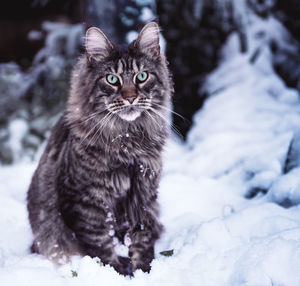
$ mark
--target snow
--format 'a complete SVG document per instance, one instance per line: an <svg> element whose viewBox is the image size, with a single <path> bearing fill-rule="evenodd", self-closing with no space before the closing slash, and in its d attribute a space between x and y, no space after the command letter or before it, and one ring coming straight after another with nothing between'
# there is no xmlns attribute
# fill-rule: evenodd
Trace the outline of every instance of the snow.
<svg viewBox="0 0 300 286"><path fill-rule="evenodd" d="M34 41L38 40L42 40L43 36L43 33L39 31L35 30L31 30L28 34L28 36L27 36L29 40Z"/></svg>
<svg viewBox="0 0 300 286"><path fill-rule="evenodd" d="M150 8L146 7L143 7L141 11L141 14L139 18L142 22L146 23L151 21L151 20L155 19L155 16Z"/></svg>
<svg viewBox="0 0 300 286"><path fill-rule="evenodd" d="M8 144L9 144L13 152L14 156L14 160L18 160L21 156L22 148L22 140L28 130L28 126L26 121L22 119L13 119L9 124L8 128L10 136Z"/></svg>
<svg viewBox="0 0 300 286"><path fill-rule="evenodd" d="M53 78L58 78L59 76L66 67L66 58L70 59L77 55L78 51L78 47L82 46L84 32L82 24L73 24L73 25L61 23L45 21L42 25L43 30L47 33L45 41L45 45L36 55L33 62L35 67L31 72L31 78L36 79L41 72L45 70L49 71Z"/></svg>
<svg viewBox="0 0 300 286"><path fill-rule="evenodd" d="M73 25L64 24L60 23L45 21L42 25L43 28L48 34L46 38L46 48L49 54L54 55L59 54L62 52L58 49L62 49L61 45L58 44L58 42L65 38L66 42L65 52L69 55L76 55L78 46L80 43L84 34L83 29L83 25L79 24Z"/></svg>
<svg viewBox="0 0 300 286"><path fill-rule="evenodd" d="M133 31L129 31L126 35L126 42L129 43L130 43L135 40L138 36L138 32L131 30Z"/></svg>
<svg viewBox="0 0 300 286"><path fill-rule="evenodd" d="M0 285L83 285L93 285L100 283L107 285L207 285L255 285L264 286L275 285L296 286L300 284L300 168L297 164L286 172L287 157L290 151L295 155L299 151L300 111L299 96L295 90L287 88L272 69L272 55L264 38L259 42L255 36L258 31L270 31L280 25L274 20L257 21L246 31L252 40L248 53L240 54L236 34L232 35L224 47L223 60L215 71L207 79L205 87L211 95L206 101L202 109L195 114L193 127L185 144L171 137L167 145L164 157L164 170L159 192L159 200L161 207L161 220L165 228L164 234L156 245L156 254L150 274L136 271L133 278L120 276L109 266L100 266L98 258L76 257L70 262L58 268L42 257L29 252L32 237L26 211L26 192L37 162L23 162L10 166L0 168L0 196L1 200L0 217ZM263 48L254 64L250 61L253 51L263 44ZM286 35L282 27L276 33L277 40L283 39ZM159 252L174 249L174 254L168 258ZM261 190L256 193L249 195L254 190ZM72 278L72 272L78 274Z"/></svg>

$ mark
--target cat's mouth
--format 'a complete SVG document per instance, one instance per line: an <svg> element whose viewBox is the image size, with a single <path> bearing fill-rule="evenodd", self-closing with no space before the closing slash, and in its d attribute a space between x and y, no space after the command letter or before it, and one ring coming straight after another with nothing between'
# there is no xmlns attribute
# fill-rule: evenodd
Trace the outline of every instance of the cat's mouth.
<svg viewBox="0 0 300 286"><path fill-rule="evenodd" d="M141 110L138 108L133 106L129 106L117 114L124 120L129 121L133 121L137 119L141 114Z"/></svg>

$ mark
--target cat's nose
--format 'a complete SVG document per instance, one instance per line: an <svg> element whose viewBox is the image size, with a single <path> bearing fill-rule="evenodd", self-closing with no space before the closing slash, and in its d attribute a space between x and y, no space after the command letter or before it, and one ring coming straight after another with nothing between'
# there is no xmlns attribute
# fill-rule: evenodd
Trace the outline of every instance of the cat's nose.
<svg viewBox="0 0 300 286"><path fill-rule="evenodd" d="M137 97L137 93L135 88L134 87L130 87L128 88L123 88L121 94L123 99L128 101L131 105Z"/></svg>
<svg viewBox="0 0 300 286"><path fill-rule="evenodd" d="M137 97L135 96L132 96L124 98L131 104L132 104Z"/></svg>

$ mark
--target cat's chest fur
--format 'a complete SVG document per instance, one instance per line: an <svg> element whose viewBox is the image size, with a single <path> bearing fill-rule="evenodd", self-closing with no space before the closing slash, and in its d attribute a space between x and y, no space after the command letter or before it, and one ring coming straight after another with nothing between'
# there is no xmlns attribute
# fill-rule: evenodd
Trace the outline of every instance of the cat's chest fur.
<svg viewBox="0 0 300 286"><path fill-rule="evenodd" d="M62 173L60 181L68 187L71 191L97 199L107 200L126 196L133 186L133 182L140 181L147 182L147 185L151 186L153 180L159 176L161 169L160 150L159 146L154 147L151 145L160 145L161 143L157 142L153 139L138 137L133 134L128 132L124 132L112 137L109 141L103 142L97 146L90 146L87 148L79 143L81 142L70 137L66 145L68 156L66 156L64 165L61 170Z"/></svg>

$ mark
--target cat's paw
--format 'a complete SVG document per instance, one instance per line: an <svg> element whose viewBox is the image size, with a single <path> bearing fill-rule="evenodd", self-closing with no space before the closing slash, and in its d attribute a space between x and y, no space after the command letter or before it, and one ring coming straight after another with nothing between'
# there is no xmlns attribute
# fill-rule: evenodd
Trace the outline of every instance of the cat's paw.
<svg viewBox="0 0 300 286"><path fill-rule="evenodd" d="M148 262L144 263L140 262L141 263L136 263L133 267L133 271L140 269L144 272L145 272L149 273L151 269L150 263L146 263Z"/></svg>
<svg viewBox="0 0 300 286"><path fill-rule="evenodd" d="M119 256L118 259L118 263L113 263L111 264L115 269L117 272L125 276L130 275L128 276L133 276L132 266L130 258L126 257L123 257Z"/></svg>
<svg viewBox="0 0 300 286"><path fill-rule="evenodd" d="M129 252L131 259L133 273L136 270L140 269L144 272L148 272L149 273L151 269L150 263L151 263L154 257L154 255L153 248L150 248L150 249L141 253L142 252L137 251L133 252Z"/></svg>

